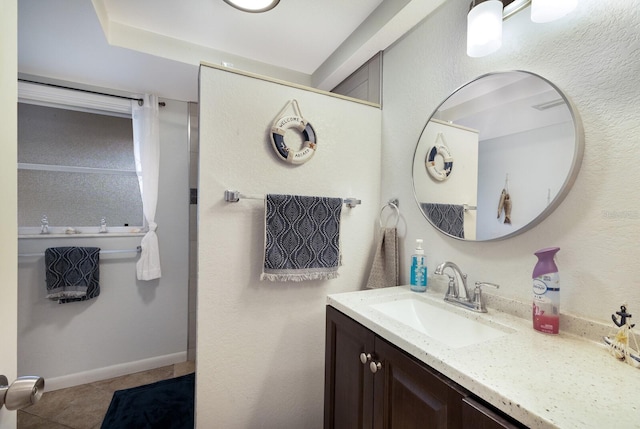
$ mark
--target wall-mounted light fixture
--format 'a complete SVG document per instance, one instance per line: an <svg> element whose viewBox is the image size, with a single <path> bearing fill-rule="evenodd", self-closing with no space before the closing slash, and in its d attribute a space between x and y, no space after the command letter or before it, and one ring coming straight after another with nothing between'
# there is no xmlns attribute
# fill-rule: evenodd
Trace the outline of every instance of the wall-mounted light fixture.
<svg viewBox="0 0 640 429"><path fill-rule="evenodd" d="M503 4L501 0L474 0L471 4L471 8L468 14L467 21L467 54L471 57L480 57L488 55L498 50L501 46L502 38Z"/></svg>
<svg viewBox="0 0 640 429"><path fill-rule="evenodd" d="M223 0L228 4L235 8L246 12L257 13L261 12L265 12L274 8L279 2L279 0Z"/></svg>
<svg viewBox="0 0 640 429"><path fill-rule="evenodd" d="M549 22L561 18L576 8L578 0L473 0L470 5L470 10L467 17L467 54L471 57L480 57L488 55L496 51L500 48L502 40L502 21L531 5L531 18L533 22L540 23Z"/></svg>

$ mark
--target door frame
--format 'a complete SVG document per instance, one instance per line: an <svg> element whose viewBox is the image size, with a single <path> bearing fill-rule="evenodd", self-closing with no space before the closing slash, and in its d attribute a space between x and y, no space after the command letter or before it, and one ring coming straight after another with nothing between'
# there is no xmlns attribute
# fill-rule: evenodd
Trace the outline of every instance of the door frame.
<svg viewBox="0 0 640 429"><path fill-rule="evenodd" d="M0 209L0 289L0 302L2 306L0 310L0 373L6 375L10 382L17 377L17 176L17 30L17 0L1 0L0 5L0 27L3 34L0 38L0 108L2 115L0 115L0 195L2 195L2 209ZM17 414L3 407L0 411L0 429L12 429L16 427Z"/></svg>

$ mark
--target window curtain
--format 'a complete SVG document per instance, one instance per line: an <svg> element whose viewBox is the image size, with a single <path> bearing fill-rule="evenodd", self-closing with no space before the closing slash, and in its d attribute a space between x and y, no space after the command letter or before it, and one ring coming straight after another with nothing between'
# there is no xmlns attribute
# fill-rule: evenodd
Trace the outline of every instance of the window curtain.
<svg viewBox="0 0 640 429"><path fill-rule="evenodd" d="M141 242L141 255L136 267L138 280L152 280L161 277L161 272L158 240L156 232L157 226L155 218L158 194L159 164L160 155L159 140L159 116L158 97L154 95L144 95L142 107L137 101L132 101L132 116L135 165L142 198L144 216L148 226L148 230Z"/></svg>

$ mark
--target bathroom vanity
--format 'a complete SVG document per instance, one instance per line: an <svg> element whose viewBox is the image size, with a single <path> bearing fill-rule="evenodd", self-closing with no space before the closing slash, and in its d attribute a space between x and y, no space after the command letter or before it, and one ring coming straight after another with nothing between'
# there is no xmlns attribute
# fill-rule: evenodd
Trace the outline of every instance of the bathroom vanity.
<svg viewBox="0 0 640 429"><path fill-rule="evenodd" d="M490 309L488 313L474 313L443 302L440 293L413 294L407 286L329 295L327 302L325 385L325 428L399 428L422 427L445 428L571 428L608 427L615 422L616 427L637 427L640 398L633 393L640 380L640 371L612 358L601 344L561 329L560 335L550 336L533 331L530 320ZM588 335L598 335L601 327L591 322L579 329Z"/></svg>
<svg viewBox="0 0 640 429"><path fill-rule="evenodd" d="M452 381L430 367L412 357L363 326L328 305L327 310L327 331L325 403L325 428L413 428L418 427L441 428L512 428L523 427L514 422L509 422L503 413L486 404Z"/></svg>

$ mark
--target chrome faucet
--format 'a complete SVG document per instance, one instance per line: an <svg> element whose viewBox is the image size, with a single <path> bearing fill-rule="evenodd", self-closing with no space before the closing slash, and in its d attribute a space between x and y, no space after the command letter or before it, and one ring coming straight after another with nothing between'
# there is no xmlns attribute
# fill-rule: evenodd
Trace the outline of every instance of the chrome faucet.
<svg viewBox="0 0 640 429"><path fill-rule="evenodd" d="M463 286L465 294L464 299L465 301L469 301L469 293L466 281L467 275L463 273L459 267L455 263L447 261L439 265L433 274L440 275L448 275L449 281L448 289L445 295L445 301L451 301L453 300L458 301L462 299L459 295L459 289L456 274L458 275ZM447 268L449 268L453 271L454 275L447 274L443 271Z"/></svg>
<svg viewBox="0 0 640 429"><path fill-rule="evenodd" d="M482 293L481 286L489 286L499 288L499 285L485 282L476 282L473 295L470 294L467 284L467 277L455 263L447 261L439 265L433 274L442 275L447 275L449 278L448 288L444 298L446 302L469 309L476 312L487 312ZM464 290L464 297L460 297L458 282L456 278L456 273L459 278ZM445 268L450 268L453 272L453 276L444 272Z"/></svg>

